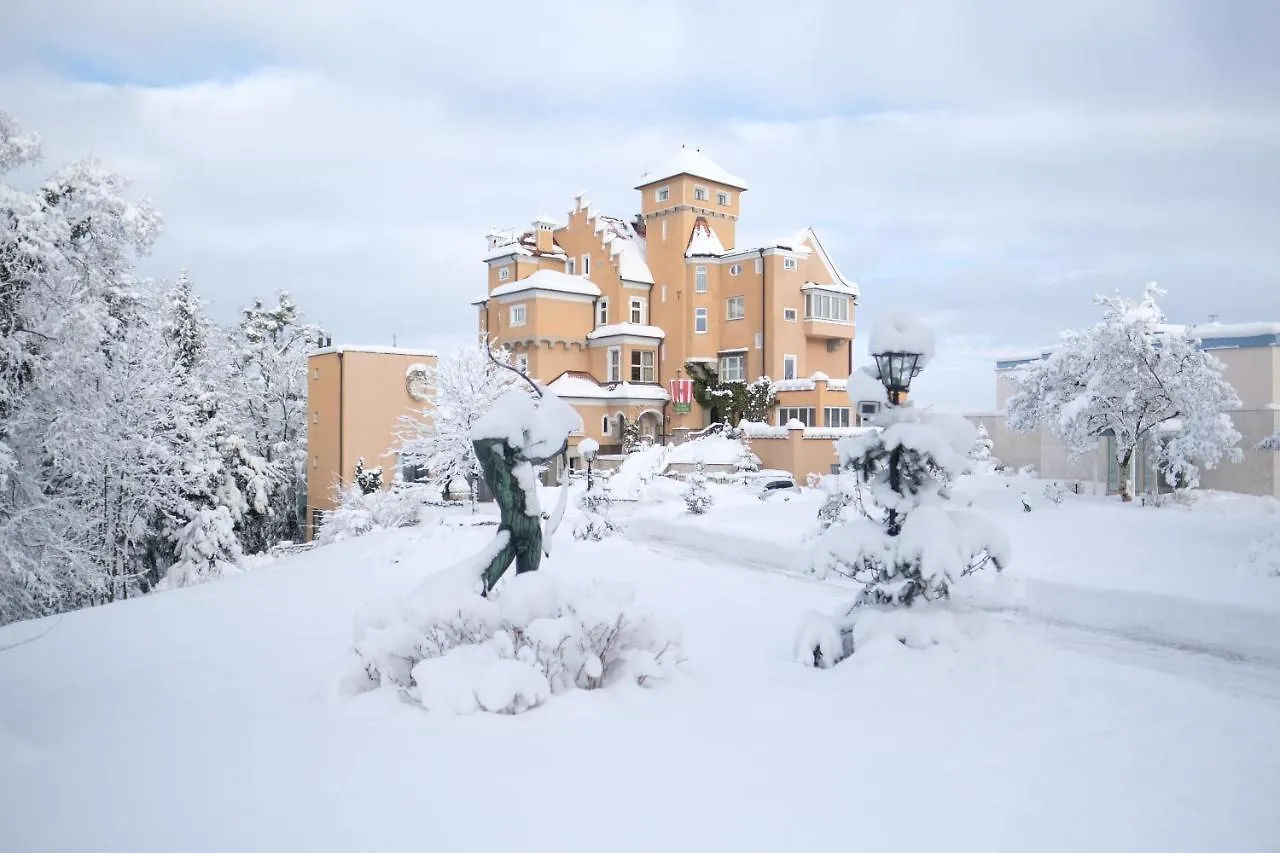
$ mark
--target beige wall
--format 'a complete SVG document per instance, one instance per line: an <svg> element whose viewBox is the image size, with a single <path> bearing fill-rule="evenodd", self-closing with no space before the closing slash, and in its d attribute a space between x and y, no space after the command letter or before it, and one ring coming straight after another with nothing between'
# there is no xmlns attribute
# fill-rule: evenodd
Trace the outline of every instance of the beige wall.
<svg viewBox="0 0 1280 853"><path fill-rule="evenodd" d="M383 466L385 483L388 487L395 479L397 459L391 449L398 441L396 435L401 415L419 413L428 403L415 400L408 394L405 378L406 368L416 363L435 364L435 357L421 354L346 351L316 354L309 359L308 396L309 429L308 436L308 529L312 527L314 511L332 509L336 504L336 487L352 483L356 461L363 456L367 467Z"/></svg>
<svg viewBox="0 0 1280 853"><path fill-rule="evenodd" d="M804 429L789 430L788 438L751 438L752 451L761 459L761 468L789 471L801 486L806 482L808 474L824 475L830 473L832 465L837 464L836 442L829 438L804 438Z"/></svg>

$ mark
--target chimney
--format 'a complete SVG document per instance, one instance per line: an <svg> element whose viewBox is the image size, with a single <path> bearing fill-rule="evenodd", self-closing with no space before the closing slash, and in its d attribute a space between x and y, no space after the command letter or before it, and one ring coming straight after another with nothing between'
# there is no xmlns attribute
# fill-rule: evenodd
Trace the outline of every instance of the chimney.
<svg viewBox="0 0 1280 853"><path fill-rule="evenodd" d="M508 235L496 228L492 228L486 235L489 251L504 243L508 242Z"/></svg>
<svg viewBox="0 0 1280 853"><path fill-rule="evenodd" d="M553 235L554 221L547 216L541 215L533 221L536 252L549 255L553 250Z"/></svg>

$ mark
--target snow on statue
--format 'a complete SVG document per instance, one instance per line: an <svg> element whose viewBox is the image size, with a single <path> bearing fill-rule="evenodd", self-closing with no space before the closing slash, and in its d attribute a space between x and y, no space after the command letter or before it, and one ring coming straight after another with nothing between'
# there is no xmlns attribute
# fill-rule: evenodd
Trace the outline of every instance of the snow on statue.
<svg viewBox="0 0 1280 853"><path fill-rule="evenodd" d="M1169 325L1155 298L1164 292L1151 283L1138 303L1118 297L1095 297L1104 310L1102 321L1085 330L1064 332L1060 347L1047 357L1015 371L1011 378L1017 392L1006 402L1009 428L1026 433L1045 426L1075 455L1091 451L1105 435L1114 437L1122 500L1133 500L1133 460L1142 447L1168 482L1189 487L1197 486L1200 467L1214 468L1224 457L1237 462L1243 455L1236 446L1240 439L1228 412L1240 406L1240 400L1223 375L1223 363L1197 347L1197 341L1187 328Z"/></svg>
<svg viewBox="0 0 1280 853"><path fill-rule="evenodd" d="M951 584L991 563L998 570L1009 564L1009 543L1002 531L977 513L946 509L950 482L970 469L966 455L975 442L976 430L962 418L891 405L883 409L876 428L837 442L842 477L856 479L852 489L834 483L819 515L822 529L813 542L813 569L821 578L833 572L851 578L862 586L851 605L834 618L813 614L802 628L797 641L797 657L808 665L829 666L852 652L868 632L883 627L903 640L921 623L896 617L886 620L884 612L950 598ZM917 319L895 316L880 348L872 343L872 352L916 352L928 357L932 352L932 331ZM851 377L848 387L851 400L862 403L871 392L862 380ZM846 519L842 510L852 505L858 517Z"/></svg>

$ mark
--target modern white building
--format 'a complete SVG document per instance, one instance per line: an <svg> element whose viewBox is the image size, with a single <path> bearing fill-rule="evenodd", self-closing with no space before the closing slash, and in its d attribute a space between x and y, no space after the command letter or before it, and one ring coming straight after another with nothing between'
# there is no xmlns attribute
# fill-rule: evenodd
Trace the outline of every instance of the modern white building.
<svg viewBox="0 0 1280 853"><path fill-rule="evenodd" d="M1243 406L1230 414L1242 438L1243 459L1240 463L1225 462L1215 469L1201 471L1200 484L1202 488L1280 497L1280 453L1262 452L1255 449L1260 440L1280 430L1280 323L1226 324L1214 323L1190 327L1204 348L1225 364L1225 378L1234 386ZM1111 493L1118 489L1118 472L1111 440L1102 440L1095 451L1074 459L1054 436L1043 430L1032 433L1017 433L1007 429L1004 413L1007 400L1015 392L1008 374L1018 367L1046 356L1050 348L1018 358L1000 361L996 365L996 412L971 414L969 419L986 427L992 439L996 456L1012 467L1033 466L1042 477L1079 481L1086 490ZM1153 492L1159 488L1155 474L1147 465L1144 453L1135 462L1136 487L1139 493Z"/></svg>

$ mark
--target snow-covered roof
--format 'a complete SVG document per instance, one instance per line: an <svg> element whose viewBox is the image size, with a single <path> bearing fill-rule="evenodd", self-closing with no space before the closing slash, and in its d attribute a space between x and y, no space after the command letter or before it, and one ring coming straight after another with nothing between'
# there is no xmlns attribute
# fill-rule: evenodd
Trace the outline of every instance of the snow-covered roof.
<svg viewBox="0 0 1280 853"><path fill-rule="evenodd" d="M618 336L648 337L659 339L665 338L664 330L656 326L628 323L605 324L596 328L587 335L588 339L597 339Z"/></svg>
<svg viewBox="0 0 1280 853"><path fill-rule="evenodd" d="M481 259L486 262L513 255L563 257L567 256L564 250L553 240L551 249L546 252L539 252L536 245L536 235L531 229L519 233L491 231L489 235L490 247ZM546 223L554 225L554 221L547 218ZM539 221L544 220L540 216Z"/></svg>
<svg viewBox="0 0 1280 853"><path fill-rule="evenodd" d="M1280 323L1264 322L1225 324L1214 322L1194 325L1167 324L1164 328L1169 331L1181 332L1186 331L1199 340L1199 349L1247 348L1280 346ZM1018 352L1013 350L996 361L997 370L1007 370L1045 358L1059 349L1058 344L1034 350Z"/></svg>
<svg viewBox="0 0 1280 853"><path fill-rule="evenodd" d="M824 283L808 281L801 287L802 291L808 291L819 290L832 291L853 296L858 296L858 289L855 287L843 282Z"/></svg>
<svg viewBox="0 0 1280 853"><path fill-rule="evenodd" d="M641 236L631 224L619 218L601 215L595 215L594 220L594 230L610 253L610 258L616 261L619 277L626 281L649 284L654 284L654 279L647 262L647 247L645 238Z"/></svg>
<svg viewBox="0 0 1280 853"><path fill-rule="evenodd" d="M676 154L657 168L648 170L641 177L641 183L636 186L637 189L674 177L686 174L696 178L702 178L711 182L742 190L748 189L748 185L739 177L729 172L709 158L698 149L683 146Z"/></svg>
<svg viewBox="0 0 1280 853"><path fill-rule="evenodd" d="M695 221L684 257L715 256L724 254L726 250L718 237L705 218L700 216Z"/></svg>
<svg viewBox="0 0 1280 853"><path fill-rule="evenodd" d="M587 278L554 270L539 270L531 275L499 286L490 292L490 297L497 297L532 290L541 290L592 296L601 296L601 290Z"/></svg>
<svg viewBox="0 0 1280 853"><path fill-rule="evenodd" d="M630 400L640 399L644 400L665 401L669 399L665 390L659 385L639 384L624 382L601 384L588 374L577 372L565 372L550 383L546 387L561 398L581 399Z"/></svg>
<svg viewBox="0 0 1280 853"><path fill-rule="evenodd" d="M776 380L773 384L776 391L796 391L813 390L819 381L826 383L828 388L834 390L845 390L847 379L832 379L826 374L819 371L806 378Z"/></svg>
<svg viewBox="0 0 1280 853"><path fill-rule="evenodd" d="M312 351L309 355L314 356L329 354L354 353L365 353L424 357L438 357L437 351L428 349L406 348L372 345L336 345Z"/></svg>

